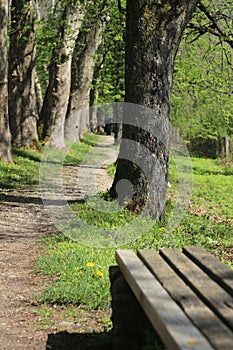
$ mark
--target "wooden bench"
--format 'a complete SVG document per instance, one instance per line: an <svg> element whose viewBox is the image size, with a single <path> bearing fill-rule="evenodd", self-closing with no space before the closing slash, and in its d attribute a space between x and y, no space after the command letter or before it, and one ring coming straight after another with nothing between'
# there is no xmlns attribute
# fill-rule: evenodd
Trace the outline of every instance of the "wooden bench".
<svg viewBox="0 0 233 350"><path fill-rule="evenodd" d="M139 334L146 323L140 323L140 312L144 313L155 331L159 336L166 349L170 350L183 349L208 350L212 349L233 350L233 270L220 261L201 247L184 247L182 252L177 249L164 248L158 253L152 249L146 250L138 250L137 255L128 250L116 250L116 257L118 267L111 267L110 271L113 315L112 314L113 328L113 350L144 349L145 343L139 338ZM139 307L132 304L134 298L142 311L135 311ZM127 287L132 295L127 295Z"/></svg>

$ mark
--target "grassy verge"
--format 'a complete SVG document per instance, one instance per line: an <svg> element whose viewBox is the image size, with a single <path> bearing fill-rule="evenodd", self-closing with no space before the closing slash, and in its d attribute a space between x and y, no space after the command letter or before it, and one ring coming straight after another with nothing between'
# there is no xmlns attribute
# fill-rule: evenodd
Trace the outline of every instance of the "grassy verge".
<svg viewBox="0 0 233 350"><path fill-rule="evenodd" d="M5 165L0 162L0 191L21 188L26 186L30 186L38 184L39 178L39 174L40 162L42 155L41 153L35 151L15 148L13 148L13 152L14 164ZM79 164L90 149L98 140L98 136L93 134L86 134L79 144L75 143L71 145L68 144L69 149L69 153L65 156L65 164Z"/></svg>
<svg viewBox="0 0 233 350"><path fill-rule="evenodd" d="M149 231L123 247L135 250L139 248L153 248L158 250L163 247L175 247L180 248L185 245L195 245L199 244L214 253L227 264L232 265L232 260L229 256L230 251L232 255L233 239L233 190L232 186L233 180L233 170L232 163L225 163L220 160L216 160L197 158L192 158L194 177L194 183L191 204L189 209L179 226L171 232L167 232L165 227L160 227L156 222ZM43 254L38 260L36 265L39 272L51 276L52 281L38 298L41 303L74 304L84 304L87 309L109 308L110 301L108 268L115 263L114 255L115 249L92 248L79 244L59 234L42 237ZM13 149L15 164L7 166L0 164L0 187L2 191L8 189L37 184L41 154L20 149ZM72 209L85 221L94 226L101 227L114 227L122 225L131 220L126 211L119 213L107 215L90 207L85 203L74 203ZM65 160L66 164L79 164L85 155L97 140L97 136L88 134L80 144L73 144ZM175 164L171 163L169 178L171 185L168 192L168 214L176 199L177 175ZM109 172L114 175L114 166L110 166Z"/></svg>
<svg viewBox="0 0 233 350"><path fill-rule="evenodd" d="M14 160L14 164L5 165L0 162L0 191L3 190L20 188L26 186L36 185L38 183L41 154L37 152L23 149L18 149L14 148L12 149Z"/></svg>
<svg viewBox="0 0 233 350"><path fill-rule="evenodd" d="M147 233L123 247L135 250L139 248L153 248L157 250L163 247L175 247L180 248L185 245L201 245L218 256L227 264L231 266L231 260L228 255L229 249L233 247L233 205L232 201L233 193L232 185L233 181L233 169L231 165L224 165L221 161L197 158L193 158L194 182L191 205L180 225L171 232L166 232L166 227L160 227L156 222ZM114 264L114 249L101 249L86 247L72 241L59 234L44 238L46 244L45 255L39 258L37 265L38 271L56 276L56 278L40 297L41 302L85 304L87 308L108 308L110 302L108 269L110 265ZM85 220L90 224L100 227L114 227L123 225L131 219L126 213L106 215L89 207L86 203L73 204L73 209ZM177 177L175 167L172 163L169 176L171 184L168 195L175 200L175 192ZM111 166L109 171L113 174L114 170ZM172 201L168 201L170 207Z"/></svg>

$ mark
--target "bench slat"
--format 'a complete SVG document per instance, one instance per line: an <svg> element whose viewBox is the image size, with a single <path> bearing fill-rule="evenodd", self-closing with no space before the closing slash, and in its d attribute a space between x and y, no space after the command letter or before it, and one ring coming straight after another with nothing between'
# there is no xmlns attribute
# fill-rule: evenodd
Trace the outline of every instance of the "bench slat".
<svg viewBox="0 0 233 350"><path fill-rule="evenodd" d="M213 349L202 334L194 327L188 318L160 284L142 262L132 251L122 250L116 250L116 260L124 276L133 292L143 308L145 312L166 346L168 350L192 350L208 350Z"/></svg>
<svg viewBox="0 0 233 350"><path fill-rule="evenodd" d="M193 322L203 333L214 347L219 350L231 350L233 342L233 334L228 327L224 325L221 321L198 297L185 283L160 255L155 250L148 249L144 250L138 250L138 255L150 270L172 297L181 307Z"/></svg>
<svg viewBox="0 0 233 350"><path fill-rule="evenodd" d="M233 298L225 290L209 277L209 276L177 249L163 248L160 253L179 275L195 292L233 331Z"/></svg>
<svg viewBox="0 0 233 350"><path fill-rule="evenodd" d="M191 247L184 247L183 250L184 254L186 255L198 265L210 276L217 282L233 296L233 270L225 265L202 247L200 246L193 246Z"/></svg>

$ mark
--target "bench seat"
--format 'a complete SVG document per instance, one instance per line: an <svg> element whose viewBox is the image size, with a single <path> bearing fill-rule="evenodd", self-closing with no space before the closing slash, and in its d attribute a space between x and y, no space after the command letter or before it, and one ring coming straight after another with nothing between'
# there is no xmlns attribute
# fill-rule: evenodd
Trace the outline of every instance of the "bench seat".
<svg viewBox="0 0 233 350"><path fill-rule="evenodd" d="M165 248L157 252L153 249L143 250L138 250L137 255L130 250L116 250L116 260L118 264L118 276L123 277L136 300L145 315L163 343L168 350L192 349L199 350L208 350L212 349L223 350L233 350L233 270L231 269L201 247L195 246L193 247L184 247L182 252L177 249ZM139 333L141 328L131 320L127 331L126 327L121 327L120 323L124 321L124 309L127 314L127 303L131 305L129 298L119 316L116 308L120 308L119 302L114 303L114 286L112 286L113 326L113 336L126 340L125 346L124 341L113 340L113 350L130 350L132 342L132 349L143 349L143 343L138 342L138 334L135 335L135 345L131 337L131 343L126 345L128 336L123 333L133 333L135 327ZM118 284L116 294L118 297L121 292ZM131 308L128 312L134 313ZM136 323L140 322L137 316ZM114 277L111 282L114 284Z"/></svg>

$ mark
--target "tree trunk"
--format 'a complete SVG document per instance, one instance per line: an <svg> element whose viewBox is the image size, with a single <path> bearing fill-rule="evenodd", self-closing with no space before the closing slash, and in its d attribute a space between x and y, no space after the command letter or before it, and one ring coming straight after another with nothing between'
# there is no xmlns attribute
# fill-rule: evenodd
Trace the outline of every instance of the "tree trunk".
<svg viewBox="0 0 233 350"><path fill-rule="evenodd" d="M5 163L9 162L13 162L11 151L11 137L9 128L8 109L8 84L7 80L8 76L7 67L7 34L8 12L8 0L0 0L0 49L1 47L0 54L0 160Z"/></svg>
<svg viewBox="0 0 233 350"><path fill-rule="evenodd" d="M98 61L93 70L93 76L90 91L90 106L93 106L90 110L90 126L92 131L95 131L100 132L100 128L104 123L104 116L97 105L97 103L99 95L99 84L101 79L100 74L101 69L106 57L106 52L103 53L105 54L99 55L102 59L97 59Z"/></svg>
<svg viewBox="0 0 233 350"><path fill-rule="evenodd" d="M64 10L62 18L62 23L59 29L57 47L54 49L50 66L49 75L49 83L46 92L41 113L40 121L43 125L42 139L49 138L49 144L54 147L59 148L65 148L64 137L64 123L68 105L71 81L71 62L72 54L77 36L82 22L83 16L82 7L77 5L72 5L68 3Z"/></svg>
<svg viewBox="0 0 233 350"><path fill-rule="evenodd" d="M25 147L30 148L35 146L38 140L37 127L37 121L38 117L36 103L35 83L36 35L35 18L36 20L35 4L35 0L12 0L11 23L10 43L9 54L9 109L10 127L12 135L12 143L18 147Z"/></svg>
<svg viewBox="0 0 233 350"><path fill-rule="evenodd" d="M118 121L117 123L113 124L114 139L114 143L117 144L119 144L122 136L122 123L120 123L119 119L121 118L122 114L122 104L115 103L113 106L113 119L114 121Z"/></svg>
<svg viewBox="0 0 233 350"><path fill-rule="evenodd" d="M127 0L126 47L126 93L125 102L135 104L126 106L123 116L123 132L121 145L114 182L110 192L113 197L123 200L122 193L127 197L131 198L128 208L134 212L139 212L143 209L146 214L150 214L155 219L160 220L163 216L166 192L169 157L169 129L171 94L174 60L183 31L190 19L198 1L194 0L155 1L149 0ZM129 184L128 190L119 185ZM139 105L146 107L142 109ZM128 182L122 181L125 178Z"/></svg>
<svg viewBox="0 0 233 350"><path fill-rule="evenodd" d="M102 40L102 32L100 23L96 23L90 30L83 30L79 35L76 41L76 45L73 56L72 65L72 77L71 90L65 128L65 137L70 141L76 141L86 130L90 129L89 112L88 108L90 103L90 86L93 78L94 64L94 56Z"/></svg>
<svg viewBox="0 0 233 350"><path fill-rule="evenodd" d="M35 89L36 97L37 109L38 115L39 115L42 109L43 105L43 99L41 86L39 81L37 73L35 75Z"/></svg>
<svg viewBox="0 0 233 350"><path fill-rule="evenodd" d="M98 90L96 87L90 90L90 106L92 106L90 109L89 117L90 119L90 129L93 133L94 132L100 129L98 123L97 114L98 106L96 106L96 105L98 98ZM93 84L93 81L92 82Z"/></svg>
<svg viewBox="0 0 233 350"><path fill-rule="evenodd" d="M227 158L230 154L230 141L228 136L226 136L225 139L225 155Z"/></svg>

